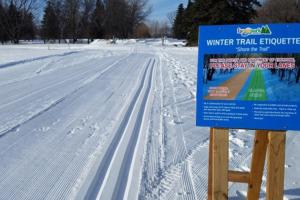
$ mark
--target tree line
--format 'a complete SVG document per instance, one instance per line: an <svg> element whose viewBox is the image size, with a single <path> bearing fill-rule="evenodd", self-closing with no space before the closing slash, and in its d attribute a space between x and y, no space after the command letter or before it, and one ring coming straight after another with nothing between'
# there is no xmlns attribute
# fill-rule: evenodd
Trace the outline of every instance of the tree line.
<svg viewBox="0 0 300 200"><path fill-rule="evenodd" d="M180 39L187 39L190 45L196 45L198 40L198 29L199 25L211 25L234 24L263 23L273 23L300 22L300 0L267 0L263 1L255 0L248 0L244 1L238 0L188 0L188 4L185 8L183 4L180 4L172 21L172 29L173 37Z"/></svg>
<svg viewBox="0 0 300 200"><path fill-rule="evenodd" d="M13 43L19 43L20 39L31 39L35 37L36 27L34 21L34 16L32 12L33 6L33 1L27 0L22 0L18 1L14 0L8 1L4 1L0 0L0 41L2 44L10 40Z"/></svg>
<svg viewBox="0 0 300 200"><path fill-rule="evenodd" d="M148 4L148 0L47 0L42 16L42 21L37 20L41 13L33 14L37 10L38 0L0 0L0 39L2 43L9 41L18 44L20 40L33 39L38 36L45 41L54 40L71 39L74 43L80 38L85 38L90 41L96 38L125 38L150 34L144 22L146 18L150 13L151 9Z"/></svg>
<svg viewBox="0 0 300 200"><path fill-rule="evenodd" d="M147 0L71 0L66 0L62 1L58 0L48 0L46 5L42 22L42 36L45 40L69 38L76 42L78 38L85 38L89 39L100 38L114 38L112 37L125 38L132 37L136 30L143 29L140 27L144 26L143 22L150 13L151 9L147 5Z"/></svg>

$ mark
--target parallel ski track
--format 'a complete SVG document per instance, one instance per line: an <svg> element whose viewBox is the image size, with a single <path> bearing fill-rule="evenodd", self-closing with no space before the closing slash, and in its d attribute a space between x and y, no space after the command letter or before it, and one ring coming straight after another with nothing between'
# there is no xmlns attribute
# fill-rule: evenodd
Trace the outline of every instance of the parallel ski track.
<svg viewBox="0 0 300 200"><path fill-rule="evenodd" d="M44 181L48 180L52 180L57 179L60 177L56 175L55 176L39 177L35 175L31 178L33 184L36 184L40 182L37 180L43 179ZM60 153L55 156L61 159L69 159L70 156L66 156L70 154L66 154L63 152ZM9 199L13 198L14 195L9 193L13 192L11 191L6 191L6 193L1 195L8 197L4 199ZM49 167L50 165L53 166L60 165L58 161L57 161L53 163L48 163L47 167L44 168L45 173L46 173L48 168L51 168ZM52 150L56 147L53 147L53 149L44 149L44 151L40 152L39 153L39 154L43 154L43 153L47 154L48 151L54 151ZM60 140L60 144L61 144L65 141L68 136L67 134L65 137ZM46 195L41 193L42 194L36 194L36 198L34 199L40 199L39 196L41 196ZM26 196L24 196L25 199L29 199L31 194L27 194ZM60 170L59 175L61 175L65 172L62 170ZM82 141L82 138L78 138L77 142L78 141ZM44 186L40 189L45 189L48 187ZM14 190L18 191L18 188L14 188ZM56 172L52 171L51 173L57 173L57 169ZM5 179L5 177L2 181L1 179L0 182L4 181ZM49 145L53 140L47 142L49 142ZM21 188L19 188L19 191L23 189ZM18 166L18 168L22 167L23 166ZM7 196L10 194L12 196ZM37 172L37 170L33 171L36 172ZM68 166L71 164L67 164ZM70 145L71 147L71 144L67 144ZM45 165L45 162L44 164L41 165ZM74 159L73 157L72 161ZM51 170L53 168L52 166ZM22 185L18 186L21 187L21 186ZM78 119L73 119L76 120ZM62 169L64 169L63 167ZM33 174L35 174L34 172ZM33 190L32 192L34 192Z"/></svg>
<svg viewBox="0 0 300 200"><path fill-rule="evenodd" d="M148 63L142 78L140 85L135 94L118 128L112 141L108 147L105 154L102 159L95 176L90 186L84 199L90 200L91 199L96 199L99 192L101 188L113 157L116 151L117 147L120 142L128 123L130 122L130 118L133 113L133 109L136 104L138 99L141 94L142 90L145 86L145 80L151 64L151 58ZM123 161L121 171L126 170L125 172L122 172L118 175L125 175L121 173L126 173L125 178L127 183L127 176L129 172L129 168L126 166L131 165L132 157L140 128L142 118L140 115L142 116L144 112L145 108L145 104L148 98L148 95L146 95L143 100L143 106L139 112L139 115L140 119L136 123L134 128L134 132L131 137L130 145L128 145L126 152L127 158L125 155L126 160ZM121 199L124 194L126 188L126 184L122 186L121 183L126 182L119 179L116 187L114 191L114 196L117 196L121 198L112 198L115 199ZM147 92L148 94L151 87L152 77L154 62L153 63L151 73L150 79L148 85Z"/></svg>
<svg viewBox="0 0 300 200"><path fill-rule="evenodd" d="M81 51L73 51L69 52L60 54L57 54L45 56L29 59L22 60L18 61L15 61L3 64L0 64L0 69L3 68L11 67L16 65L28 63L40 60L42 60L55 57L62 57L66 56L80 52Z"/></svg>
<svg viewBox="0 0 300 200"><path fill-rule="evenodd" d="M155 59L153 62L150 70L151 70L146 90L145 95L142 101L142 106L138 113L137 120L134 127L133 132L130 138L130 141L127 147L125 154L124 159L122 163L121 170L119 173L118 177L118 181L115 188L113 195L113 199L124 199L124 195L128 179L130 168L133 158L134 151L136 147L138 139L139 134L141 130L142 123L147 101L148 100L151 87L152 83L153 71L155 63Z"/></svg>
<svg viewBox="0 0 300 200"><path fill-rule="evenodd" d="M59 62L63 61L66 59L70 59L70 58L66 56L73 55L75 54L74 52L74 54L71 54L56 58L56 60L51 60L47 61L42 59L41 61L44 62L40 68L36 71L34 73L34 71L32 72L33 74L22 78L14 79L4 82L0 83L0 87L8 86L13 84L17 84L17 83L35 78L39 76L43 76L47 74L51 73L57 70L65 69L66 68L80 65L88 61L94 60L98 58L94 58L92 59L90 58L76 61L76 63L73 63L65 65L62 67L57 68L50 70L45 70L45 72L44 73L44 69ZM27 62L26 61L25 63L16 64L19 65L27 64ZM78 52L75 53L77 54L78 53L80 53ZM102 58L101 56L100 58Z"/></svg>
<svg viewBox="0 0 300 200"><path fill-rule="evenodd" d="M13 101L11 101L8 103L0 105L0 109L25 99L41 92L51 89L51 88L65 84L67 82L72 81L76 78L81 76L83 77L79 80L84 80L88 78L85 75L90 73L94 71L96 69L92 69L82 73L80 70L68 76L68 78L63 80L64 81L57 82L53 84L46 87L44 87L28 94ZM109 69L120 62L128 57L128 55L114 62L104 69L98 70L100 71L95 71L95 74L100 73L100 76ZM91 77L95 75L93 73L93 75Z"/></svg>
<svg viewBox="0 0 300 200"><path fill-rule="evenodd" d="M156 75L158 78L155 83L154 104L159 105L157 108L153 107L150 114L151 118L149 128L149 132L147 138L147 146L144 155L145 156L143 164L143 175L140 184L140 189L138 199L140 200L144 200L146 195L148 194L148 190L155 187L159 182L160 177L159 173L161 172L164 167L165 157L164 140L163 113L162 115L163 107L163 97L164 91L162 71L162 57L163 56L159 55L159 60L157 73Z"/></svg>
<svg viewBox="0 0 300 200"><path fill-rule="evenodd" d="M105 68L98 71L93 74L92 77L96 74L98 75L92 81L86 82L81 85L77 88L69 93L63 97L57 100L46 108L40 111L28 119L6 130L0 131L0 138L5 136L7 134L15 130L22 125L34 119L42 114L55 106L63 101L64 101L64 99L78 91L102 76L102 75L110 69L111 69L116 65L120 63L131 55L132 54L129 54L114 62ZM22 97L6 104L0 106L0 109L4 107L20 101L24 99L44 91L48 90L52 88L63 84L74 79L75 78L81 76L83 76L83 78L79 80L88 80L84 75L94 71L94 69L88 71L83 74L77 73L75 75L68 79L57 83L47 87L34 92L30 93L24 97Z"/></svg>

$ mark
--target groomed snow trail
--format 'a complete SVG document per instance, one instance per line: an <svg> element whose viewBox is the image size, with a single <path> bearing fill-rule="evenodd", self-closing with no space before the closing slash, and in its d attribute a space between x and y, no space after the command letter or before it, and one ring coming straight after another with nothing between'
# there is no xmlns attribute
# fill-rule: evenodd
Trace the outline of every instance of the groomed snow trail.
<svg viewBox="0 0 300 200"><path fill-rule="evenodd" d="M64 199L69 200L78 199L97 200L203 200L207 198L207 181L208 159L209 129L196 127L195 122L197 56L198 48L181 48L182 42L169 39L162 48L160 38L147 40L123 40L112 46L103 40L97 41L90 45L51 45L49 51L47 45L32 45L0 46L0 200ZM289 132L287 139L286 177L285 188L285 199L300 199L299 149L300 143L299 132ZM254 131L230 130L230 170L249 170ZM229 199L240 200L247 189L244 184L229 184ZM265 199L265 176L261 197Z"/></svg>
<svg viewBox="0 0 300 200"><path fill-rule="evenodd" d="M126 51L120 51L111 55L105 55L106 51L86 49L72 53L68 53L34 58L27 61L17 61L2 64L0 71L1 98L0 103L0 199L95 199L102 190L107 195L109 190L112 198L125 199L127 182L133 181L128 178L136 156L135 150L145 141L145 134L141 134L146 124L151 91L156 62L156 56L143 47L127 47Z"/></svg>

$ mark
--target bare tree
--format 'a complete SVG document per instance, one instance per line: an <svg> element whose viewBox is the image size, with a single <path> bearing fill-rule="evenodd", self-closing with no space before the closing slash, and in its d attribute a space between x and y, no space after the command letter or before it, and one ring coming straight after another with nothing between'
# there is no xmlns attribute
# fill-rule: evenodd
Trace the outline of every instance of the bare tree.
<svg viewBox="0 0 300 200"><path fill-rule="evenodd" d="M152 11L152 7L148 6L148 0L129 0L129 4L130 16L130 23L132 23L132 26L135 28L143 21L147 18Z"/></svg>
<svg viewBox="0 0 300 200"><path fill-rule="evenodd" d="M266 0L263 5L258 11L258 16L255 20L255 22L260 23L274 23L295 22L299 22L300 20L300 9L299 0Z"/></svg>
<svg viewBox="0 0 300 200"><path fill-rule="evenodd" d="M8 6L11 2L12 3L16 6L17 10L22 10L26 12L30 12L32 13L38 9L39 7L39 1L37 0L5 0L3 1L7 3Z"/></svg>
<svg viewBox="0 0 300 200"><path fill-rule="evenodd" d="M110 38L116 36L114 37L126 38L132 36L135 30L141 22L143 22L150 13L152 8L148 6L148 0L104 0L105 10L105 27L106 36Z"/></svg>
<svg viewBox="0 0 300 200"><path fill-rule="evenodd" d="M174 12L169 12L167 15L167 17L169 21L170 25L173 25L174 21L176 17L176 11L172 11Z"/></svg>
<svg viewBox="0 0 300 200"><path fill-rule="evenodd" d="M161 37L165 36L170 35L171 29L167 21L161 22L157 20L153 20L155 21L151 21L149 24L151 36L157 38L157 37Z"/></svg>
<svg viewBox="0 0 300 200"><path fill-rule="evenodd" d="M135 38L147 38L151 37L150 33L150 29L149 28L145 23L141 23L136 29L134 35Z"/></svg>

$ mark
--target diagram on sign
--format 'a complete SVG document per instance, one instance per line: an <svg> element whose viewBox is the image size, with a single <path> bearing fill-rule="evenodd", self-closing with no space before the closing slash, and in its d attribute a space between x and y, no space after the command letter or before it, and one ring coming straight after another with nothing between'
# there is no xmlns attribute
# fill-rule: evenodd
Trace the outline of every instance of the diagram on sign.
<svg viewBox="0 0 300 200"><path fill-rule="evenodd" d="M230 100L253 101L286 101L295 102L300 101L300 97L298 94L300 91L300 54L237 54L227 55L221 54L223 55L204 55L203 72L203 96L205 100Z"/></svg>

